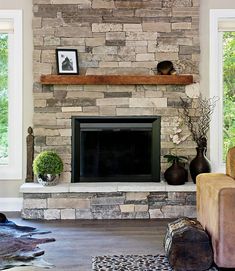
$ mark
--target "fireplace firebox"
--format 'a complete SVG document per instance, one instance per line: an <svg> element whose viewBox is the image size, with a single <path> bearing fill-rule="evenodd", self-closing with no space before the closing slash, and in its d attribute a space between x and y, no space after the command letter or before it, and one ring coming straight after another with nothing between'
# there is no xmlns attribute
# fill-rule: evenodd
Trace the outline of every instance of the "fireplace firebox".
<svg viewBox="0 0 235 271"><path fill-rule="evenodd" d="M149 117L72 117L72 182L110 182L114 181L119 182L142 182L151 181L160 182L160 116L152 116Z"/></svg>

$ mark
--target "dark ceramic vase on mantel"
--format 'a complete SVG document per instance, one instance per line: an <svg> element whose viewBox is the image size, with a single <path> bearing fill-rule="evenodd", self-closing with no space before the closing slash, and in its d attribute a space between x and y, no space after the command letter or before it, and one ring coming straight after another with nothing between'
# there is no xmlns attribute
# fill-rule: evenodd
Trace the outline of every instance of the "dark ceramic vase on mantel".
<svg viewBox="0 0 235 271"><path fill-rule="evenodd" d="M196 176L200 174L201 173L207 173L211 172L211 166L210 162L205 155L205 152L206 148L204 147L197 147L196 149L197 153L196 157L190 162L190 166L189 167L191 176L194 183L196 183Z"/></svg>
<svg viewBox="0 0 235 271"><path fill-rule="evenodd" d="M188 174L186 169L180 165L178 161L173 161L173 164L165 171L164 176L165 179L169 185L183 185L187 180Z"/></svg>

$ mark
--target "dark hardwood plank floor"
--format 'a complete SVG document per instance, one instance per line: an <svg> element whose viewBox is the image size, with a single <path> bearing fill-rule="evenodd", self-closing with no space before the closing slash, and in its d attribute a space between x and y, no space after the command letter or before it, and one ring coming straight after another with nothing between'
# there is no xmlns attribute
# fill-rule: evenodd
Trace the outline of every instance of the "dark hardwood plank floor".
<svg viewBox="0 0 235 271"><path fill-rule="evenodd" d="M31 221L23 220L15 216L8 216L9 219L20 225L27 225L35 227L42 230L49 230L53 233L47 235L47 237L54 237L57 241L39 246L45 250L44 259L56 266L50 270L90 271L91 269L91 260L92 256L102 255L127 254L138 254L142 255L163 253L163 240L166 230L166 226L169 221L164 219L154 220L116 220L66 221L53 221L49 222L41 221ZM38 271L43 269L32 267L17 267L10 270L17 271Z"/></svg>

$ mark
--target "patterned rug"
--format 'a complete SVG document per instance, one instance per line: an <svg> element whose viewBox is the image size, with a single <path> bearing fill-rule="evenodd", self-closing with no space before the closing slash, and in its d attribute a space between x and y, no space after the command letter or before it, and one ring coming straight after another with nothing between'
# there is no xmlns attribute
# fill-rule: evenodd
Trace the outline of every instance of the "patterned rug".
<svg viewBox="0 0 235 271"><path fill-rule="evenodd" d="M156 256L150 255L116 255L110 256L104 255L106 256L99 256L93 257L92 262L92 270L95 271L173 271L165 255L154 255ZM216 271L218 270L214 267L208 270L209 271Z"/></svg>

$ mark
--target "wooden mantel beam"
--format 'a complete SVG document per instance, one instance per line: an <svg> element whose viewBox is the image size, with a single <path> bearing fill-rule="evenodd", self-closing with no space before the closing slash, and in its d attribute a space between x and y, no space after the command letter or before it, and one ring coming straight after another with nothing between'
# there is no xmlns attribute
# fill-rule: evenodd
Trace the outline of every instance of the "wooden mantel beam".
<svg viewBox="0 0 235 271"><path fill-rule="evenodd" d="M169 84L178 85L185 85L193 83L193 75L41 75L40 83L46 85L140 85L144 84L149 85L171 85Z"/></svg>

